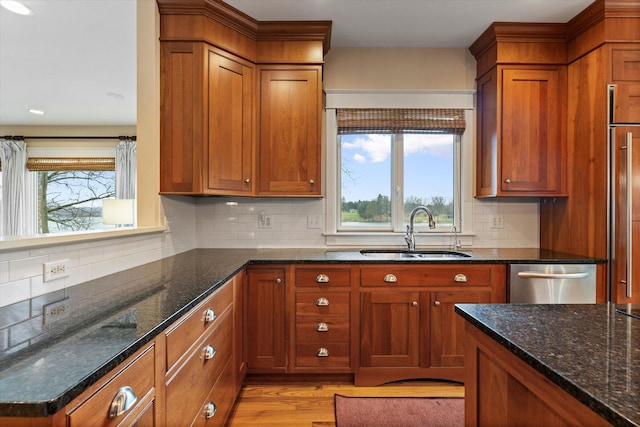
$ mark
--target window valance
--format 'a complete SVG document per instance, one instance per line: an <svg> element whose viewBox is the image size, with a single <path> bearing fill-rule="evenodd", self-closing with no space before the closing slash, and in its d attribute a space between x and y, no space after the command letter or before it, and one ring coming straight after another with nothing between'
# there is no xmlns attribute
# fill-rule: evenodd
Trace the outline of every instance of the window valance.
<svg viewBox="0 0 640 427"><path fill-rule="evenodd" d="M337 120L338 134L369 133L382 133L386 134L409 133L437 134L444 133L461 135L464 131L466 126L464 109L337 109Z"/></svg>

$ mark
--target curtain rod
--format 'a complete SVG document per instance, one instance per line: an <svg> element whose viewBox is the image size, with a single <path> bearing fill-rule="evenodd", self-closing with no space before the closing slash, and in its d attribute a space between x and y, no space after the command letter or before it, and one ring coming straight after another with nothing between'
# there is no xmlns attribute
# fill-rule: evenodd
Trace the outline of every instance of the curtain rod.
<svg viewBox="0 0 640 427"><path fill-rule="evenodd" d="M8 140L13 140L36 139L67 139L65 140L74 139L117 139L131 141L135 141L137 136L20 136L22 135L15 136L11 136L7 135L2 137L3 139Z"/></svg>

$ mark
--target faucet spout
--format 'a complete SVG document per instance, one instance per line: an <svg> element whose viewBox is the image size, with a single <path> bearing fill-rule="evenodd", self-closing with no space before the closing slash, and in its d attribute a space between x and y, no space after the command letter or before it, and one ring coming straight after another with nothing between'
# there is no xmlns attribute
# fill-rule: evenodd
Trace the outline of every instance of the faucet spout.
<svg viewBox="0 0 640 427"><path fill-rule="evenodd" d="M436 225L432 212L428 208L424 206L418 206L411 211L409 224L407 226L407 230L404 238L407 243L409 252L415 250L415 240L414 223L416 214L422 211L426 213L428 217L429 229L435 229Z"/></svg>

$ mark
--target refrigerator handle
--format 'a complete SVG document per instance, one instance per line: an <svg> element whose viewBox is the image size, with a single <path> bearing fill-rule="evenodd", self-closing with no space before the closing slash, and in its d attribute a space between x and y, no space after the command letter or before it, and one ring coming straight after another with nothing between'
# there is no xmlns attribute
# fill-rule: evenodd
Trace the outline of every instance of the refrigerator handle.
<svg viewBox="0 0 640 427"><path fill-rule="evenodd" d="M626 136L627 144L623 149L626 148L627 152L626 162L627 174L627 184L626 188L627 192L626 196L627 210L627 222L626 267L627 274L626 281L626 294L627 298L631 298L633 294L632 274L633 258L632 252L633 238L633 175L632 146L633 136L631 132L628 132Z"/></svg>
<svg viewBox="0 0 640 427"><path fill-rule="evenodd" d="M523 272L518 272L517 276L521 278L532 278L555 279L579 279L587 277L589 274L588 272L570 273L546 273L531 271L525 271Z"/></svg>

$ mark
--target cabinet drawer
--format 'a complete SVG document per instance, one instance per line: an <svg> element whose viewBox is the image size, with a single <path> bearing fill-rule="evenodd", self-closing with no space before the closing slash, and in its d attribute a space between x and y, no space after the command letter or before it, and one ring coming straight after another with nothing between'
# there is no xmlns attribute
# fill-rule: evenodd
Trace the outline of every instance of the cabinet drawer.
<svg viewBox="0 0 640 427"><path fill-rule="evenodd" d="M361 268L361 286L373 287L378 286L392 287L413 286L490 286L492 270L491 266L481 265L442 265L416 266L400 268L393 265L365 267Z"/></svg>
<svg viewBox="0 0 640 427"><path fill-rule="evenodd" d="M321 316L316 317L296 317L296 338L297 342L306 341L317 343L324 343L334 341L349 341L349 317ZM327 329L320 332L319 329Z"/></svg>
<svg viewBox="0 0 640 427"><path fill-rule="evenodd" d="M115 426L120 424L129 414L133 414L138 406L142 403L149 404L148 399L143 399L153 390L154 384L155 347L152 346L129 364L94 394L84 403L72 412L69 417L69 423L70 427L101 426ZM137 404L122 415L109 419L109 413L112 402L121 389L129 386L137 398Z"/></svg>
<svg viewBox="0 0 640 427"><path fill-rule="evenodd" d="M232 303L233 297L233 289L230 284L226 284L217 290L209 297L199 304L180 320L171 328L166 333L167 370L173 366L177 361L189 348L195 342L204 334L209 332L218 322L219 317L228 306ZM213 320L208 321L206 315L210 309L213 313Z"/></svg>
<svg viewBox="0 0 640 427"><path fill-rule="evenodd" d="M296 292L296 316L307 315L343 315L345 316L349 314L349 308L350 292Z"/></svg>
<svg viewBox="0 0 640 427"><path fill-rule="evenodd" d="M223 370L201 408L201 410L194 421L191 427L197 427L204 426L208 427L219 426L224 426L235 400L236 395L234 390L232 362L229 362ZM211 408L216 408L211 417Z"/></svg>
<svg viewBox="0 0 640 427"><path fill-rule="evenodd" d="M349 367L349 342L337 342L335 343L325 343L321 344L313 343L298 343L296 347L296 367ZM318 356L318 350L324 349L328 352L328 356Z"/></svg>
<svg viewBox="0 0 640 427"><path fill-rule="evenodd" d="M640 81L640 50L620 50L614 49L612 52L612 77L613 81Z"/></svg>
<svg viewBox="0 0 640 427"><path fill-rule="evenodd" d="M295 273L295 284L299 287L321 286L338 287L346 287L350 286L350 269L346 268L323 267L303 268L296 268Z"/></svg>
<svg viewBox="0 0 640 427"><path fill-rule="evenodd" d="M219 376L226 364L231 359L232 339L232 320L231 311L227 311L220 319L217 326L210 335L206 336L191 353L185 363L180 368L173 377L168 379L166 390L166 407L167 425L181 425L187 420L194 420L202 407L215 379ZM215 355L210 359L205 359L205 349L210 344L215 350Z"/></svg>

